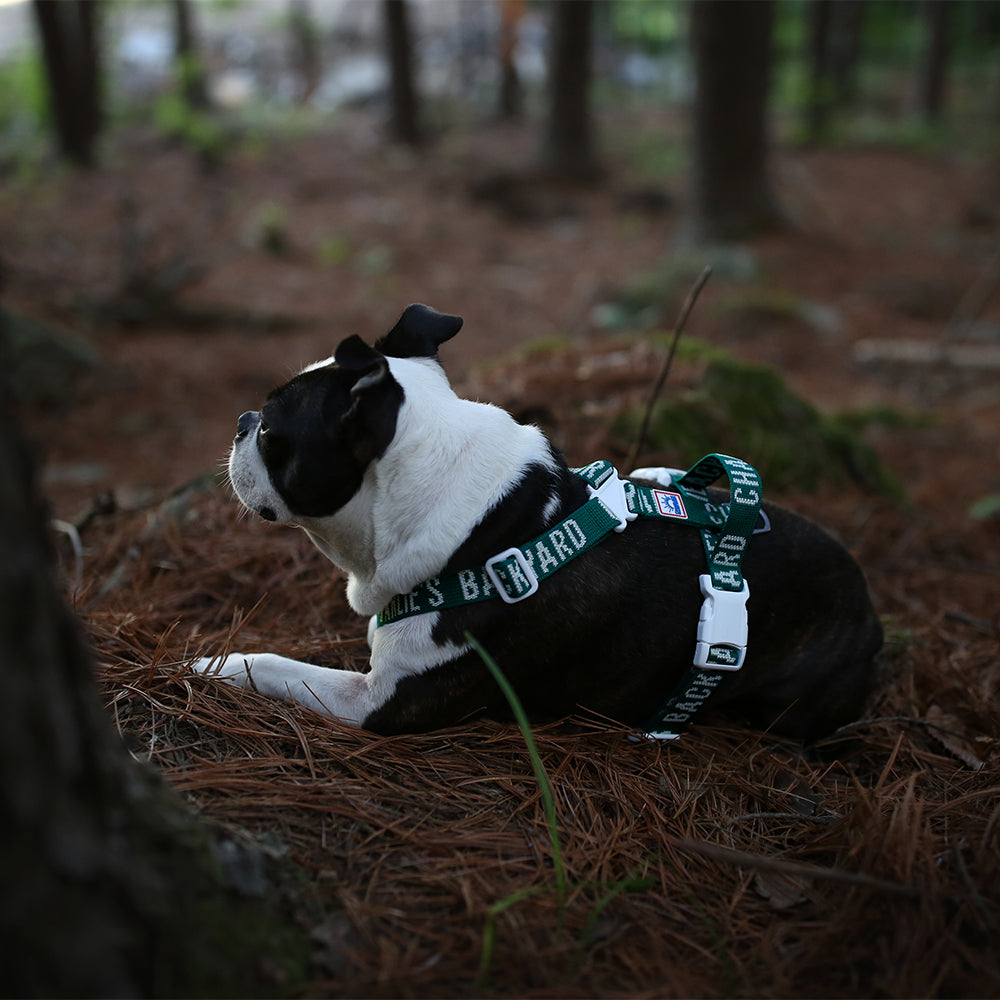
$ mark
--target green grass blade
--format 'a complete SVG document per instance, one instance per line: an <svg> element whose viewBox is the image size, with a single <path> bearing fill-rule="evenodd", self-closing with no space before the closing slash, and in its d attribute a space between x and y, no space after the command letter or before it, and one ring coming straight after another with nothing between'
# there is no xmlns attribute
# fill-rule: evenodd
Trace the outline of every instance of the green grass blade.
<svg viewBox="0 0 1000 1000"><path fill-rule="evenodd" d="M566 876L552 788L540 757L527 717L516 693L494 660L471 634L466 632L465 637L483 661L496 681L510 706L523 736L543 802L550 838L552 858L561 907L565 902L567 889Z"/></svg>

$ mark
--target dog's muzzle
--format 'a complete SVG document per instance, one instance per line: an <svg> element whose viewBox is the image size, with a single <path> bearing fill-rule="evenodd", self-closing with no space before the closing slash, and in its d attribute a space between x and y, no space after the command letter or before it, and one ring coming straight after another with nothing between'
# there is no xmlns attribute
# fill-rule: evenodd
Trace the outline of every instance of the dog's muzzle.
<svg viewBox="0 0 1000 1000"><path fill-rule="evenodd" d="M233 442L241 441L255 431L260 422L260 414L255 411L247 411L240 415L237 422L237 433Z"/></svg>
<svg viewBox="0 0 1000 1000"><path fill-rule="evenodd" d="M266 503L262 503L253 495L261 493L257 484L261 479L246 468L247 448L253 447L252 438L260 426L261 418L258 411L247 411L240 415L237 421L237 432L234 438L234 446L230 456L229 465L230 480L237 495L246 506L254 510L265 520L276 521L277 515L274 507ZM237 446L242 444L241 455L244 461L237 462ZM259 455L254 457L257 464L261 464ZM266 479L266 473L261 465L261 473Z"/></svg>

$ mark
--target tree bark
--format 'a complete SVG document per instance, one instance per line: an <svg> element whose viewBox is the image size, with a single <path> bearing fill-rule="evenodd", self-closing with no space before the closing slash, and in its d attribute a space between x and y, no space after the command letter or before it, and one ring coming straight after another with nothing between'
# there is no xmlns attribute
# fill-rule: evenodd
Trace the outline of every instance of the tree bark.
<svg viewBox="0 0 1000 1000"><path fill-rule="evenodd" d="M95 146L102 122L98 37L99 3L95 0L34 0L33 7L41 41L51 111L60 153L78 166L90 166L94 163Z"/></svg>
<svg viewBox="0 0 1000 1000"><path fill-rule="evenodd" d="M500 80L498 111L500 120L510 121L519 120L523 113L523 95L515 58L519 25L526 11L526 0L500 0L500 40L499 44Z"/></svg>
<svg viewBox="0 0 1000 1000"><path fill-rule="evenodd" d="M830 71L834 92L834 105L838 108L846 107L857 99L857 70L860 60L866 5L866 0L840 0L833 7L833 22L830 41Z"/></svg>
<svg viewBox="0 0 1000 1000"><path fill-rule="evenodd" d="M856 95L856 72L859 56L865 0L811 0L808 10L808 54L809 85L804 120L805 142L819 144L828 138L834 115L852 102Z"/></svg>
<svg viewBox="0 0 1000 1000"><path fill-rule="evenodd" d="M3 816L3 885L0 894L0 940L4 941L0 989L8 996L148 996L274 993L276 981L263 979L260 962L265 957L288 969L288 955L303 952L270 899L239 897L224 884L215 844L195 816L166 788L152 770L137 765L121 746L96 698L89 658L75 621L61 599L47 532L46 504L37 492L30 454L14 423L12 395L4 377L6 338L0 328L0 631L0 812Z"/></svg>
<svg viewBox="0 0 1000 1000"><path fill-rule="evenodd" d="M414 79L411 35L406 0L383 0L387 44L391 78L391 92L390 133L396 141L412 146L420 145L422 137Z"/></svg>
<svg viewBox="0 0 1000 1000"><path fill-rule="evenodd" d="M940 120L945 102L947 70L951 45L951 3L947 0L924 0L924 10L926 29L926 40L920 71L918 94L919 111L926 122L933 124Z"/></svg>
<svg viewBox="0 0 1000 1000"><path fill-rule="evenodd" d="M210 104L197 36L192 7L190 0L173 0L175 36L175 53L185 101L190 108L201 111L207 110Z"/></svg>
<svg viewBox="0 0 1000 1000"><path fill-rule="evenodd" d="M742 238L780 223L780 214L770 186L767 109L771 55L771 37L774 7L771 0L745 0L733 4L724 0L692 0L691 26L697 84L694 106L694 175L688 236L696 242L724 241Z"/></svg>
<svg viewBox="0 0 1000 1000"><path fill-rule="evenodd" d="M556 0L551 4L552 36L549 70L548 114L542 146L542 165L549 172L570 178L593 179L601 173L596 157L589 98L592 69L592 54L593 16L596 5L588 0Z"/></svg>
<svg viewBox="0 0 1000 1000"><path fill-rule="evenodd" d="M309 103L321 79L321 48L319 35L309 5L309 0L290 0L289 9L289 26L294 65L297 69L301 80L301 88L297 95L297 102L303 105Z"/></svg>
<svg viewBox="0 0 1000 1000"><path fill-rule="evenodd" d="M817 143L824 139L829 128L833 94L830 60L830 42L833 0L812 0L808 9L809 36L808 43L809 80L805 124L806 142Z"/></svg>

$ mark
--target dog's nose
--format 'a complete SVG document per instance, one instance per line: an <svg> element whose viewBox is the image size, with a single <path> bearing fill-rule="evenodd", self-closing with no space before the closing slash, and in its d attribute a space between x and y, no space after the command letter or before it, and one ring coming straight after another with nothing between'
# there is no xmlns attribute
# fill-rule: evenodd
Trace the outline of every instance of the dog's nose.
<svg viewBox="0 0 1000 1000"><path fill-rule="evenodd" d="M259 414L254 411L248 411L240 415L237 422L237 433L234 440L241 440L254 431L259 421Z"/></svg>

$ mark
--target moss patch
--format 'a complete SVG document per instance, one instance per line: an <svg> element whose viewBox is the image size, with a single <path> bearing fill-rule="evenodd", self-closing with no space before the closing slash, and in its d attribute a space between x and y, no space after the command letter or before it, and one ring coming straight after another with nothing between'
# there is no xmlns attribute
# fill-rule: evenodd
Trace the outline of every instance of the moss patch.
<svg viewBox="0 0 1000 1000"><path fill-rule="evenodd" d="M822 483L856 482L873 492L901 498L903 491L899 481L883 465L874 449L862 439L862 430L877 418L858 414L826 415L790 389L778 373L769 367L748 363L714 351L699 384L654 408L645 444L647 449L675 451L684 457L720 451L737 455L756 465L769 490L814 490ZM634 409L617 420L613 432L627 442L634 439L642 414Z"/></svg>

